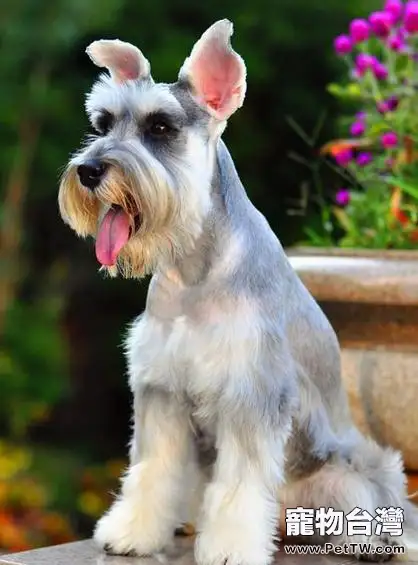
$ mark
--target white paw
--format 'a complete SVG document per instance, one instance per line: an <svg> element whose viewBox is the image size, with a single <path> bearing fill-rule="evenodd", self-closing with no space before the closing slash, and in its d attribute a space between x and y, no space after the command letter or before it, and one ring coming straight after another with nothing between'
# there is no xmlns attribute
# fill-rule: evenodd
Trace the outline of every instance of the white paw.
<svg viewBox="0 0 418 565"><path fill-rule="evenodd" d="M109 511L98 521L93 537L97 544L107 552L116 555L136 555L140 556L151 555L160 551L170 543L172 534L171 530L164 530L147 515L145 510L129 503L126 499L121 499L116 501Z"/></svg>
<svg viewBox="0 0 418 565"><path fill-rule="evenodd" d="M195 557L197 565L223 565L227 562L230 565L268 565L273 560L273 554L276 549L272 539L262 531L262 536L256 524L253 530L250 524L244 524L239 520L235 523L217 523L203 529L202 533L198 535L195 545Z"/></svg>

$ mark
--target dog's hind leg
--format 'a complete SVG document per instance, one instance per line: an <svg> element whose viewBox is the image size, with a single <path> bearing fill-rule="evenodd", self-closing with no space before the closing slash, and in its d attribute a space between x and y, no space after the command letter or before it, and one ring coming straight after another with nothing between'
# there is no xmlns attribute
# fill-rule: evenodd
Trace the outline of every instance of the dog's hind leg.
<svg viewBox="0 0 418 565"><path fill-rule="evenodd" d="M322 507L344 512L343 531L332 534L328 532L316 532L314 536L307 536L303 539L308 543L329 543L339 547L348 544L349 549L358 559L372 561L385 561L391 559L402 548L396 547L404 545L402 537L390 535L376 529L376 521L372 522L368 516L375 518L377 508L405 508L406 500L405 478L400 455L389 448L382 448L373 441L366 439L359 435L355 445L349 456L336 455L318 471L310 477L291 484L281 491L281 501L287 509L300 507L317 510ZM347 518L354 509L360 509L358 516L363 515L364 530L355 529L356 535L349 535L348 522L353 517L352 525L356 520L356 526L360 524L361 518L354 518L356 512ZM349 544L366 544L361 546Z"/></svg>

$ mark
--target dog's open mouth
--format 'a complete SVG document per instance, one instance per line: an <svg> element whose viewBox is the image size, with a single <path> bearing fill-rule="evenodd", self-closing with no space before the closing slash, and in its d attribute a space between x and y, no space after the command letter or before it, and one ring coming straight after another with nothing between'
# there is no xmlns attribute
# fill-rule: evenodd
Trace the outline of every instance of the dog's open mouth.
<svg viewBox="0 0 418 565"><path fill-rule="evenodd" d="M116 264L117 258L121 250L131 238L138 230L141 224L141 218L139 213L135 215L130 215L121 207L117 205L112 205L105 215L99 227L96 239L96 257L100 264L104 266L112 266Z"/></svg>

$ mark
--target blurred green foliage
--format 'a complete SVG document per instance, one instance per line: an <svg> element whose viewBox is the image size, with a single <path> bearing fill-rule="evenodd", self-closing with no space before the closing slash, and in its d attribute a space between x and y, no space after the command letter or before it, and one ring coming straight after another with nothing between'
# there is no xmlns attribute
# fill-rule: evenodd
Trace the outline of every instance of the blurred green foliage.
<svg viewBox="0 0 418 565"><path fill-rule="evenodd" d="M65 390L66 381L60 377L64 360L62 340L59 333L53 329L57 327L57 313L48 299L27 305L16 303L10 308L6 321L5 334L0 353L0 413L5 420L10 438L23 439L28 426L47 417L49 408L61 397Z"/></svg>
<svg viewBox="0 0 418 565"><path fill-rule="evenodd" d="M70 446L74 457L88 449L94 454L117 443L124 452L129 421L129 401L125 386L122 353L117 348L123 324L143 309L144 287L133 281L102 281L89 245L78 241L59 218L56 202L59 175L71 152L77 149L88 126L83 107L85 94L98 73L84 52L89 42L100 37L119 38L137 44L150 60L155 80L174 81L180 66L203 31L217 19L227 17L235 23L234 47L246 60L248 71L247 103L230 122L225 137L249 193L286 245L298 239L307 218L287 216L290 199L298 199L307 172L289 159L289 151L311 158L316 149L305 144L287 123L290 116L307 131L313 131L324 115L318 141L332 138L337 105L326 92L325 85L337 78L337 65L331 50L333 36L354 16L372 9L374 0L324 0L320 3L302 0L214 0L205 3L188 0L87 0L3 0L0 6L0 74L2 81L0 96L0 434L16 440L32 441L34 428L44 425L43 441ZM124 419L123 442L116 433L119 413ZM45 484L54 484L54 466L50 466L51 476L45 476Z"/></svg>

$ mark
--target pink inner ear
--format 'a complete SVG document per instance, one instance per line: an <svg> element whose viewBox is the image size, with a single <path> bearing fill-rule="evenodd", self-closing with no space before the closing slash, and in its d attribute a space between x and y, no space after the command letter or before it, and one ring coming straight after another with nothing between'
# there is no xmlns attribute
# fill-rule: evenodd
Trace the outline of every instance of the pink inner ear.
<svg viewBox="0 0 418 565"><path fill-rule="evenodd" d="M213 110L221 114L228 111L240 94L242 86L242 66L236 54L224 44L220 45L218 38L213 38L207 42L193 58L190 69L190 74L195 88L199 97Z"/></svg>
<svg viewBox="0 0 418 565"><path fill-rule="evenodd" d="M116 53L112 62L112 66L119 80L123 81L128 80L133 80L137 79L140 75L140 65L138 59L134 53L125 53Z"/></svg>

